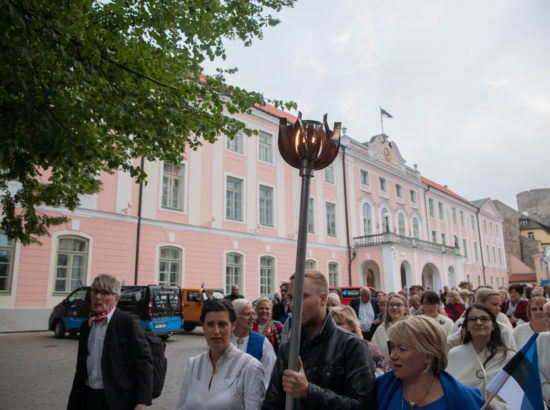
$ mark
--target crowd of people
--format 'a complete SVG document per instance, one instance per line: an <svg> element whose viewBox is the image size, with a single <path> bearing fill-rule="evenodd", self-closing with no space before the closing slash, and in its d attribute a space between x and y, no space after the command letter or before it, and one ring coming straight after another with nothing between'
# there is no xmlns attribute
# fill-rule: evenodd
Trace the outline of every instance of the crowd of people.
<svg viewBox="0 0 550 410"><path fill-rule="evenodd" d="M527 290L519 284L497 290L482 286L474 291L470 283L462 282L459 290L445 288L438 293L419 285L386 294L365 286L349 306L343 304L340 289L329 290L325 275L318 271L306 271L302 307L302 323L298 371L288 369L295 277L281 284L273 299L264 297L252 302L239 293L239 288L234 284L225 299L215 299L210 292L200 316L208 349L200 355L189 359L180 394L177 410L204 408L229 409L284 409L287 398L293 400L295 409L464 409L479 409L489 400L488 409L510 409L509 405L499 396L492 398L486 386L521 347L536 333L542 391L545 403L550 407L550 309L549 292L537 287ZM83 324L74 385L68 409L141 409L151 404L151 379L145 376L152 366L144 345L143 329L128 315L122 315L115 309L121 285L109 275L100 275L92 284L92 312L89 321ZM116 341L117 330L110 330L110 322L130 328L133 341ZM128 343L127 353L115 358L120 353L119 343ZM120 367L114 370L105 361L106 356Z"/></svg>

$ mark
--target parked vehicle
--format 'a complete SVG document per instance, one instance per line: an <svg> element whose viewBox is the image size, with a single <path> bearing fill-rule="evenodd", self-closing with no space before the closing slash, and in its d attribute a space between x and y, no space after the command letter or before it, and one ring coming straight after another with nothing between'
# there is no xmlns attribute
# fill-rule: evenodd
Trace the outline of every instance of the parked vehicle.
<svg viewBox="0 0 550 410"><path fill-rule="evenodd" d="M116 306L122 310L132 312L139 316L143 327L164 338L168 337L172 334L180 332L183 322L181 307L181 291L179 287L144 285L142 286L122 286L121 291L121 296ZM55 338L63 338L67 332L74 335L78 332L83 321L88 319L91 306L90 287L86 286L77 289L54 308L50 316L48 329L54 331Z"/></svg>
<svg viewBox="0 0 550 410"><path fill-rule="evenodd" d="M184 317L183 330L190 332L200 325L200 318L203 306L206 299L206 289L202 288L182 288L182 302L183 300L182 308ZM215 298L220 299L224 298L223 289L213 289Z"/></svg>

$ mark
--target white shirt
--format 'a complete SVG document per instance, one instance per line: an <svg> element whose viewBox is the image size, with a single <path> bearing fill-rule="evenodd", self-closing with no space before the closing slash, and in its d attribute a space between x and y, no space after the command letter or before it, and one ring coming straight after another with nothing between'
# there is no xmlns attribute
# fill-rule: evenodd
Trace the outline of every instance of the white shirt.
<svg viewBox="0 0 550 410"><path fill-rule="evenodd" d="M271 376L272 371L276 360L276 356L273 347L271 343L265 336L262 348L262 356L260 361L264 369L264 381L265 387L267 390ZM232 332L231 337L231 343L235 346L240 350L246 353L247 348L249 339L249 335L243 338L237 338Z"/></svg>
<svg viewBox="0 0 550 410"><path fill-rule="evenodd" d="M231 345L218 361L214 370L208 351L189 359L180 394L177 410L215 409L220 410L260 410L265 393L263 368L259 361L250 355L244 353Z"/></svg>
<svg viewBox="0 0 550 410"><path fill-rule="evenodd" d="M90 332L88 338L88 355L86 360L87 370L87 379L86 383L90 388L97 389L102 389L104 388L102 376L101 362L105 336L109 322L116 308L116 307L107 315L106 319L98 324L93 324L89 323L91 326Z"/></svg>
<svg viewBox="0 0 550 410"><path fill-rule="evenodd" d="M359 315L359 320L361 331L364 333L370 331L371 326L375 316L373 308L370 299L368 302L364 303L360 300Z"/></svg>

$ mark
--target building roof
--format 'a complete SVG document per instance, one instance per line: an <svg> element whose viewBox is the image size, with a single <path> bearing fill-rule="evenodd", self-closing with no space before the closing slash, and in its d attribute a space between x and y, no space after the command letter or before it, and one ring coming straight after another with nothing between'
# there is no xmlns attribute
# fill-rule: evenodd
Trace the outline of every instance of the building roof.
<svg viewBox="0 0 550 410"><path fill-rule="evenodd" d="M490 198L484 198L482 199L470 201L471 204L478 208L484 207L482 206L487 202L491 200Z"/></svg>
<svg viewBox="0 0 550 410"><path fill-rule="evenodd" d="M288 118L286 119L293 123L296 121L297 117L290 114L273 106L269 104L266 104L262 106L258 105L260 104L255 104L255 108L256 108L267 113L279 118Z"/></svg>
<svg viewBox="0 0 550 410"><path fill-rule="evenodd" d="M518 258L512 255L510 255L509 272L510 270L511 275L531 274L535 275L535 271L523 262Z"/></svg>
<svg viewBox="0 0 550 410"><path fill-rule="evenodd" d="M535 220L529 217L523 216L519 218L520 222L520 230L535 229L542 229L547 232L550 233L550 227ZM527 221L527 224L522 224L523 221Z"/></svg>
<svg viewBox="0 0 550 410"><path fill-rule="evenodd" d="M424 177L421 177L422 182L423 182L431 187L432 187L453 197L459 200L469 204L470 202L447 188L432 181Z"/></svg>

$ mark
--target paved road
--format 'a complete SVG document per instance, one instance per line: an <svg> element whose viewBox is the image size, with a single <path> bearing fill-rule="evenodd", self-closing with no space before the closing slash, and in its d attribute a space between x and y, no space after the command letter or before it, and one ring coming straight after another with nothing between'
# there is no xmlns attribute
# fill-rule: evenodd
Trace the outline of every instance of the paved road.
<svg viewBox="0 0 550 410"><path fill-rule="evenodd" d="M28 333L0 333L0 410L26 410L43 409L50 410L65 409L70 391L75 370L78 342L77 338L54 339L53 332L32 332ZM167 377L162 395L153 401L152 410L175 409L188 358L196 355L206 350L206 344L201 328L190 333L175 335L168 339L166 352L168 361Z"/></svg>

